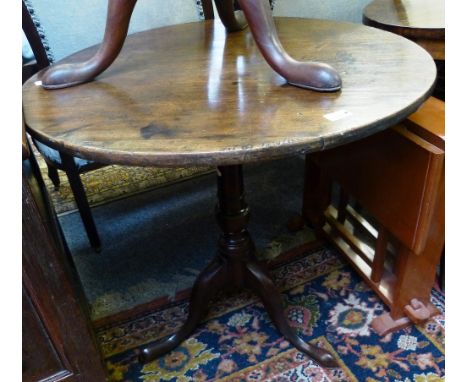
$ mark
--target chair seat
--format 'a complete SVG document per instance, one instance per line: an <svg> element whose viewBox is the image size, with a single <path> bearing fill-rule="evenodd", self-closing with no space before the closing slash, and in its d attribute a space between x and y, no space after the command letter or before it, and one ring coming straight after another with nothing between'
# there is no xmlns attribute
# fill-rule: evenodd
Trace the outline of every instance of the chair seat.
<svg viewBox="0 0 468 382"><path fill-rule="evenodd" d="M34 143L41 154L45 157L47 161L51 162L55 167L62 168L62 162L61 157L59 151L52 148L34 139ZM95 164L95 162L80 158L74 157L74 161L76 166L79 171L83 170L90 166Z"/></svg>

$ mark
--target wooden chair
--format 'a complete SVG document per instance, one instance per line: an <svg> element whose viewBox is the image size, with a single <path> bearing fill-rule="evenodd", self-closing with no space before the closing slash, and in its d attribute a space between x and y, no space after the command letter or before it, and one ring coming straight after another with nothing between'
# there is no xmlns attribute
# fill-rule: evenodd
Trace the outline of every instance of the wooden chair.
<svg viewBox="0 0 468 382"><path fill-rule="evenodd" d="M91 0L64 3L58 0L22 0L22 16L23 30L35 56L38 71L68 55L91 45L100 43L104 29L106 18L106 10L107 2L98 2ZM79 212L92 247L99 251L101 245L99 237L81 179L80 174L102 167L102 164L71 156L47 146L35 138L34 144L43 157L47 165L49 177L57 189L61 185L57 169L65 172L69 181ZM169 2L163 0L141 1L136 6L129 31L131 33L160 26L213 18L213 9L210 0L176 0ZM30 75L34 74L29 70Z"/></svg>
<svg viewBox="0 0 468 382"><path fill-rule="evenodd" d="M444 246L444 217L445 103L431 97L421 108L404 122L392 128L354 143L306 157L305 185L303 204L303 217L317 229L318 234L329 240L351 263L358 272L390 309L390 313L375 318L371 326L382 335L412 323L420 323L437 312L430 302L430 293L435 281L437 268Z"/></svg>

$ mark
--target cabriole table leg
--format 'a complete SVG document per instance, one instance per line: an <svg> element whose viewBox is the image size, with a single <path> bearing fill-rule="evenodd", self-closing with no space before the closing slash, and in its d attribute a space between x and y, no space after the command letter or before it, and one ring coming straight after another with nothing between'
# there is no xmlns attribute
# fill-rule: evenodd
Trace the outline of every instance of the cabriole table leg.
<svg viewBox="0 0 468 382"><path fill-rule="evenodd" d="M317 62L303 62L293 59L284 49L279 39L268 0L238 0L241 7L244 13L258 47L267 62L275 71L286 79L291 85L322 92L334 92L340 90L342 85L342 81L340 76L336 70L328 64Z"/></svg>
<svg viewBox="0 0 468 382"><path fill-rule="evenodd" d="M104 39L95 55L85 62L79 63L52 65L41 75L42 86L47 89L55 89L64 88L90 81L100 74L110 66L118 56L125 41L132 13L137 0L108 0L108 9Z"/></svg>
<svg viewBox="0 0 468 382"><path fill-rule="evenodd" d="M275 71L286 79L291 85L322 92L332 92L340 90L342 85L341 77L335 69L328 64L317 62L301 62L294 59L285 51L278 37L268 0L237 0L245 14L234 7L233 0L215 0L219 15L229 33L245 28L247 20L258 47L267 62ZM117 57L121 50L126 38L132 13L137 0L108 0L108 11L104 39L95 55L85 62L68 64L53 65L44 71L41 75L42 86L46 89L57 89L69 87L90 81L107 69Z"/></svg>
<svg viewBox="0 0 468 382"><path fill-rule="evenodd" d="M206 301L210 300L215 292L222 288L226 277L224 264L216 258L200 273L193 287L190 301L188 318L180 330L175 334L166 339L142 350L139 356L140 362L146 363L174 349L190 335L194 330L203 317L206 309Z"/></svg>
<svg viewBox="0 0 468 382"><path fill-rule="evenodd" d="M248 287L261 298L272 320L282 335L298 349L311 357L324 367L337 367L338 365L332 355L325 350L309 344L302 340L289 325L283 311L281 295L266 271L262 267L254 255L255 249L246 227L249 219L249 209L245 201L242 169L241 165L219 167L217 219L222 232L218 244L218 254L209 266L200 273L193 287L190 301L189 314L186 322L178 332L167 339L150 346L142 351L139 358L143 362L148 362L175 348L185 339L189 336L201 319L208 301L212 298L214 293L220 289Z"/></svg>

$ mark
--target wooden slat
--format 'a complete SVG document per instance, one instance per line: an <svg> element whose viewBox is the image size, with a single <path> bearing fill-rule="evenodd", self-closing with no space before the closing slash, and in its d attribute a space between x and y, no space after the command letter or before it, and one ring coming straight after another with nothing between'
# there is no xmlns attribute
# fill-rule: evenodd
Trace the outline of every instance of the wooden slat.
<svg viewBox="0 0 468 382"><path fill-rule="evenodd" d="M383 275L386 255L387 251L388 235L387 231L383 227L379 231L373 262L372 265L371 281L376 282L380 282Z"/></svg>
<svg viewBox="0 0 468 382"><path fill-rule="evenodd" d="M347 215L353 222L355 224L359 225L366 230L369 234L371 236L376 240L378 236L378 232L376 228L374 227L360 214L350 205L348 205L346 209Z"/></svg>
<svg viewBox="0 0 468 382"><path fill-rule="evenodd" d="M407 128L415 134L439 148L445 151L445 102L442 101L431 96L418 110L406 119L403 123Z"/></svg>
<svg viewBox="0 0 468 382"><path fill-rule="evenodd" d="M337 230L342 237L363 260L367 265L371 266L374 255L373 250L366 244L350 233L348 229L344 225L337 221L335 217L331 215L330 211L328 209L325 214L326 221L335 229Z"/></svg>
<svg viewBox="0 0 468 382"><path fill-rule="evenodd" d="M370 279L371 273L371 268L347 243L340 235L337 231L332 228L328 223L323 228L324 235L334 244L341 254L345 256L350 262L353 267L363 279L379 296L383 301L383 302L389 306L393 303L395 276L389 272L384 272L383 276L380 283L375 283Z"/></svg>
<svg viewBox="0 0 468 382"><path fill-rule="evenodd" d="M443 151L400 125L360 141L320 153L317 163L325 173L336 181L351 195L359 201L373 217L389 231L392 236L416 253L420 253L426 244L429 233L429 224L434 208L437 186L443 169L444 157Z"/></svg>
<svg viewBox="0 0 468 382"><path fill-rule="evenodd" d="M348 195L342 187L340 189L339 196L338 211L338 215L337 220L342 224L344 224L346 217L346 208L348 204L349 200L349 196Z"/></svg>

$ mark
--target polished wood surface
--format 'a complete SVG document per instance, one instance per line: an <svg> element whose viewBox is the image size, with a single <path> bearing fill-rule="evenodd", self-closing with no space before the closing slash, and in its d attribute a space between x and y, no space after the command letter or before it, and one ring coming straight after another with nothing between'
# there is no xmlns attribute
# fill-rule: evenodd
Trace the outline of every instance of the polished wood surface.
<svg viewBox="0 0 468 382"><path fill-rule="evenodd" d="M395 33L410 39L417 43L429 52L435 60L445 60L445 0L374 0L364 9L363 16L363 22L364 24Z"/></svg>
<svg viewBox="0 0 468 382"><path fill-rule="evenodd" d="M108 0L108 6L105 30L103 40L97 52L93 55L85 60L64 64L52 65L42 72L41 80L43 87L50 90L64 88L90 81L107 69L114 61L120 52L126 38L130 21L136 2L136 0ZM211 0L202 0L201 3L206 19L214 19L214 14ZM25 28L25 21L30 24L33 19L24 16L28 11L23 1L23 28ZM26 27L38 34L34 25L30 25ZM34 50L34 45L31 44ZM42 65L42 67L49 65ZM47 57L44 58L48 61Z"/></svg>
<svg viewBox="0 0 468 382"><path fill-rule="evenodd" d="M335 68L326 63L320 62L315 62L311 60L305 61L299 61L290 56L283 46L278 36L272 14L270 2L267 0L238 0L250 27L254 39L261 53L270 66L278 73L286 79L289 84L310 90L328 92L335 92L341 89L342 85L342 80Z"/></svg>
<svg viewBox="0 0 468 382"><path fill-rule="evenodd" d="M147 31L129 37L120 55L112 66L94 82L67 89L48 91L34 84L38 77L32 77L23 87L25 122L34 136L52 146L73 155L105 163L170 166L210 164L232 164L278 157L294 153L315 151L353 141L391 126L411 113L428 97L437 72L431 57L419 46L398 36L360 25L330 21L280 18L276 20L280 37L288 51L295 57L306 59L310 57L333 64L343 78L343 90L337 93L316 93L290 86L265 63L256 47L249 30L227 35L221 23L212 22L184 24ZM72 56L68 62L88 56L95 47ZM340 114L343 118L330 121Z"/></svg>
<svg viewBox="0 0 468 382"><path fill-rule="evenodd" d="M444 160L444 151L427 142L401 127L395 127L358 142L318 154L322 170L331 176L370 213L380 223L389 230L396 239L418 255L425 247L429 236L431 219Z"/></svg>
<svg viewBox="0 0 468 382"><path fill-rule="evenodd" d="M335 69L328 64L310 61L299 61L292 58L283 47L278 37L272 14L270 0L215 0L220 18L229 33L243 29L249 23L254 39L268 64L292 85L317 91L328 92L338 91L341 87L341 78ZM78 61L68 64L61 64L53 65L41 74L42 87L50 90L69 87L91 81L111 65L119 53L126 38L129 24L136 0L108 0L108 9L105 34L99 49L92 57L84 61ZM208 3L204 1L203 8L207 7Z"/></svg>
<svg viewBox="0 0 468 382"><path fill-rule="evenodd" d="M390 308L391 312L375 318L372 323L373 328L382 335L408 325L426 320L438 312L430 303L430 293L434 284L437 268L444 244L445 221L444 216L444 166L445 162L444 141L444 103L431 97L419 110L402 123L393 128L345 146L307 156L303 216L317 228L319 233L325 235L350 261L363 278ZM338 202L331 203L331 181L339 185L341 192ZM349 202L350 195L354 201L352 206Z"/></svg>
<svg viewBox="0 0 468 382"><path fill-rule="evenodd" d="M113 66L96 81L67 89L48 91L35 84L36 76L24 85L25 122L34 136L69 154L108 163L169 166L209 164L218 166L218 198L217 219L221 229L217 256L199 276L194 286L187 321L178 333L145 349L139 358L145 362L173 349L191 333L201 318L212 293L226 287L232 288L249 287L260 297L278 330L295 346L324 366L337 366L333 354L302 341L289 326L283 312L280 294L267 274L255 260L253 243L247 230L249 211L244 195L241 163L278 157L294 153L316 151L359 139L390 126L415 110L430 93L435 77L435 66L430 56L422 48L400 37L355 24L299 19L278 19L277 24L280 38L288 52L301 59L313 58L332 63L343 78L343 90L337 93L316 93L290 86L268 66L257 49L251 33L247 30L227 35L223 26L212 22L187 24L147 31L130 37ZM91 54L93 48L68 59L73 62Z"/></svg>
<svg viewBox="0 0 468 382"><path fill-rule="evenodd" d="M445 61L445 40L434 40L421 38L421 39L416 38L412 39L412 40L429 52L434 59L434 60L441 61Z"/></svg>
<svg viewBox="0 0 468 382"><path fill-rule="evenodd" d="M22 191L22 276L23 298L22 337L22 381L27 382L61 381L72 382L103 382L107 380L106 370L92 329L86 300L70 255L62 239L62 235L38 167L33 154L23 162Z"/></svg>
<svg viewBox="0 0 468 382"><path fill-rule="evenodd" d="M137 0L109 0L108 5L106 28L103 41L96 54L89 59L81 62L62 65L53 65L44 70L41 80L45 88L54 89L72 86L91 80L109 67L114 61L120 52L126 37L132 13Z"/></svg>
<svg viewBox="0 0 468 382"><path fill-rule="evenodd" d="M442 101L431 96L417 111L409 116L403 123L408 129L424 139L425 140L445 151L445 102Z"/></svg>
<svg viewBox="0 0 468 382"><path fill-rule="evenodd" d="M65 171L69 180L73 194L91 245L98 252L101 246L99 237L89 205L83 185L80 178L80 174L89 171L102 167L102 165L96 162L90 162L85 165L78 166L73 158L70 160L51 160L41 147L37 145L37 141L32 140L41 154L46 163L48 176L54 185L55 189L58 190L60 186L60 179L58 170ZM46 49L40 36L36 25L33 21L30 11L23 0L22 16L23 20L23 29L25 36L32 48L34 55L38 62L32 61L36 64L23 65L23 84L31 77L41 69L48 67L50 63L46 53ZM25 129L23 127L23 157L25 154L25 147L28 143L25 133ZM70 157L63 153L57 153L57 155ZM23 126L24 124L24 115L23 117Z"/></svg>
<svg viewBox="0 0 468 382"><path fill-rule="evenodd" d="M335 367L339 366L332 354L326 350L310 344L301 339L290 326L283 310L282 297L265 269L255 256L255 246L246 227L250 216L250 210L244 196L244 187L242 165L218 166L218 202L216 210L217 221L221 231L218 243L218 254L199 275L192 289L188 316L186 322L178 332L166 339L149 346L142 351L139 357L141 362L147 362L168 352L175 348L191 334L203 317L208 307L207 302L211 300L217 292L223 289L230 289L249 288L259 296L272 321L280 333L298 349L312 358L324 367Z"/></svg>
<svg viewBox="0 0 468 382"><path fill-rule="evenodd" d="M433 39L437 40L445 38L445 0L374 0L364 9L363 18L365 24L388 30L407 37L424 38Z"/></svg>

